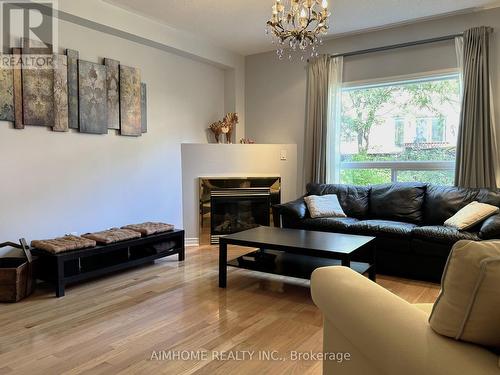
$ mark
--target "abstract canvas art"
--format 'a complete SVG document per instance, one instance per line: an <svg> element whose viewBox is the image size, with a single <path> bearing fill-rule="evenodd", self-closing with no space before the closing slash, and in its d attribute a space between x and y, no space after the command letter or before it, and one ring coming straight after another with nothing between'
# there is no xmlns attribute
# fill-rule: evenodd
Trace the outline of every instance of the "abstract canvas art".
<svg viewBox="0 0 500 375"><path fill-rule="evenodd" d="M106 79L106 66L80 60L78 61L79 94L79 120L80 132L98 134L104 134L108 133L107 120Z"/></svg>
<svg viewBox="0 0 500 375"><path fill-rule="evenodd" d="M14 89L13 84L14 80L13 75L13 70L10 68L0 68L0 121L7 121L14 122L15 118L14 107Z"/></svg>
<svg viewBox="0 0 500 375"><path fill-rule="evenodd" d="M121 128L121 135L130 136L139 136L142 134L141 115L141 77L139 69L134 68L121 65L120 68L120 106Z"/></svg>
<svg viewBox="0 0 500 375"><path fill-rule="evenodd" d="M52 53L53 46L44 43L22 38L20 47L12 48L12 55L0 55L2 62L9 61L8 65L0 65L0 121L13 122L16 129L24 129L25 125L46 126L57 132L67 132L72 128L83 133L100 134L107 134L109 129L120 130L120 135L137 137L148 131L148 104L147 85L141 82L140 69L121 65L117 60L105 58L102 64L80 60L78 50L66 49L64 56Z"/></svg>
<svg viewBox="0 0 500 375"><path fill-rule="evenodd" d="M61 55L55 55L54 58L54 121L53 131L65 132L69 130L68 113L68 82L67 77L68 71L67 60L67 56Z"/></svg>
<svg viewBox="0 0 500 375"><path fill-rule="evenodd" d="M13 70L13 80L14 110L15 116L14 129L24 129L23 117L22 96L22 63L20 62L21 54L21 48L13 48L13 57L17 63Z"/></svg>
<svg viewBox="0 0 500 375"><path fill-rule="evenodd" d="M141 127L142 133L147 133L147 86L145 83L141 83Z"/></svg>
<svg viewBox="0 0 500 375"><path fill-rule="evenodd" d="M44 66L40 67L36 66L23 69L22 74L23 115L23 121L25 125L48 126L53 126L54 94L54 86L53 88L54 79L53 70Z"/></svg>
<svg viewBox="0 0 500 375"><path fill-rule="evenodd" d="M104 63L106 67L107 77L107 99L108 121L108 129L113 129L117 130L120 129L119 88L119 61L106 58L104 59Z"/></svg>
<svg viewBox="0 0 500 375"><path fill-rule="evenodd" d="M68 69L68 94L69 128L74 129L79 129L79 119L78 96L78 66L79 52L71 49L66 50Z"/></svg>

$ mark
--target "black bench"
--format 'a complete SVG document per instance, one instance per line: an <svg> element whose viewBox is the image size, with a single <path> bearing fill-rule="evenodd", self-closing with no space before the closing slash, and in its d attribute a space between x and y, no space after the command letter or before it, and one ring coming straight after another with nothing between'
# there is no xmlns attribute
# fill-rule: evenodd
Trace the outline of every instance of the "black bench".
<svg viewBox="0 0 500 375"><path fill-rule="evenodd" d="M153 262L157 259L177 254L179 262L185 260L185 251L184 240L185 234L183 230L175 230L170 232L152 235L137 239L128 240L106 245L54 254L35 248L31 250L33 254L39 256L39 262L37 278L54 284L57 298L64 296L66 285L94 278L121 270Z"/></svg>

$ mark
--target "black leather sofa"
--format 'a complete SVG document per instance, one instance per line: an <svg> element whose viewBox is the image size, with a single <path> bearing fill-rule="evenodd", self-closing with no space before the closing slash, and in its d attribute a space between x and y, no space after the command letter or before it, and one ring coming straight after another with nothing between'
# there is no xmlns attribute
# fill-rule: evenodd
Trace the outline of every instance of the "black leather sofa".
<svg viewBox="0 0 500 375"><path fill-rule="evenodd" d="M317 195L336 194L348 218L311 218L303 197L295 201L273 207L275 225L289 228L375 236L377 240L377 265L379 273L439 282L448 256L454 243L460 240L477 240L500 239L500 214L491 217L476 227L464 232L443 226L444 222L462 208L473 201L483 202L500 207L500 190L478 189L471 189L416 183L399 183L373 186L329 185L308 184L307 195Z"/></svg>

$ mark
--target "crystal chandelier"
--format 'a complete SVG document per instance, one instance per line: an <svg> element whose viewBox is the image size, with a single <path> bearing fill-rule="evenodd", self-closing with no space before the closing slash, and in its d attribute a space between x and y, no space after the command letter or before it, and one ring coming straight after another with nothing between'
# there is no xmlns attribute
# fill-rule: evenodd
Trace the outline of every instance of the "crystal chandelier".
<svg viewBox="0 0 500 375"><path fill-rule="evenodd" d="M331 14L328 9L328 0L276 0L272 8L272 17L267 23L266 34L270 32L273 37L273 43L278 44L277 53L278 57L282 59L287 48L291 50L288 55L290 60L292 57L292 52L296 51L301 54L302 61L307 54L313 57L318 55L317 47L322 44L322 36L326 34L329 27L329 18Z"/></svg>

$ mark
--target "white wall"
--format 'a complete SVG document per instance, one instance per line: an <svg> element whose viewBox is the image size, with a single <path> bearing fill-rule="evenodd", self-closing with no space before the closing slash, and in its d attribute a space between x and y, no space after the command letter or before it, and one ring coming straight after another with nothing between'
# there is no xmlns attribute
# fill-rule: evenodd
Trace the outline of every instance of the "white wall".
<svg viewBox="0 0 500 375"><path fill-rule="evenodd" d="M274 52L270 52L246 57L246 136L255 139L259 142L277 142L296 143L298 147L298 188L302 190L306 92L306 73L305 64L298 62L279 61ZM471 27L484 25L494 27L496 31L492 38L491 64L493 89L496 104L495 115L497 126L500 126L500 68L500 8L474 13L455 16L377 31L328 40L322 48L322 53L341 53L460 33ZM453 41L389 51L346 58L344 68L344 80L348 82L419 73L452 68L456 68L457 64Z"/></svg>
<svg viewBox="0 0 500 375"><path fill-rule="evenodd" d="M58 0L60 10L71 15L76 15L86 20L110 27L125 33L130 33L133 39L138 39L151 45L158 44L160 48L188 58L217 65L227 73L226 77L229 81L226 86L226 103L225 112L238 112L240 121L235 133L235 140L244 137L245 131L245 111L244 107L245 83L245 60L243 56L219 47L203 37L181 30L175 29L152 19L141 16L113 5L113 0Z"/></svg>
<svg viewBox="0 0 500 375"><path fill-rule="evenodd" d="M184 225L187 241L191 244L199 243L199 177L282 177L282 188L281 197L283 203L297 198L296 182L297 158L297 146L289 144L258 144L254 145L224 144L182 144L182 172L183 194ZM282 150L286 152L287 161L280 160Z"/></svg>
<svg viewBox="0 0 500 375"><path fill-rule="evenodd" d="M42 127L27 127L23 130L14 130L8 122L0 122L0 241L25 237L29 240L54 236L72 232L82 233L147 220L161 220L182 227L182 197L181 142L206 142L206 129L209 124L223 116L225 108L225 81L226 69L218 62L208 63L206 58L200 59L191 54L164 51L64 21L59 24L60 47L79 50L81 59L97 62L106 57L119 60L124 64L141 68L143 81L148 84L148 133L140 138L122 137L111 132L105 136L81 134L76 132L56 133Z"/></svg>

